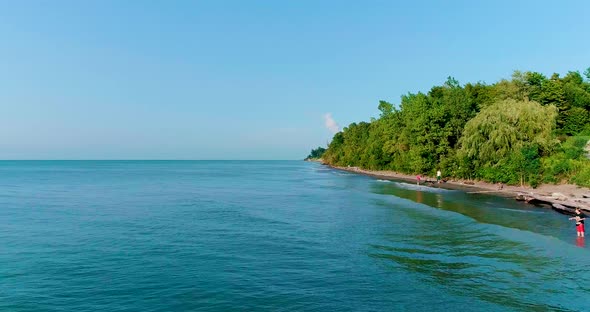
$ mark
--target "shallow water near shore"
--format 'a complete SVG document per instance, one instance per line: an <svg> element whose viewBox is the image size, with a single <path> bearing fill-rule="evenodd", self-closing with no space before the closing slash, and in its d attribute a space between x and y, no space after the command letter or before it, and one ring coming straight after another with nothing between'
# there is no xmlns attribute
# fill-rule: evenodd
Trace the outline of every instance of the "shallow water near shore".
<svg viewBox="0 0 590 312"><path fill-rule="evenodd" d="M552 210L534 207L506 198L377 179L331 169L316 163L289 161L0 161L0 311L15 311L385 311L404 310L455 311L579 311L590 310L590 243L576 238L573 222Z"/></svg>

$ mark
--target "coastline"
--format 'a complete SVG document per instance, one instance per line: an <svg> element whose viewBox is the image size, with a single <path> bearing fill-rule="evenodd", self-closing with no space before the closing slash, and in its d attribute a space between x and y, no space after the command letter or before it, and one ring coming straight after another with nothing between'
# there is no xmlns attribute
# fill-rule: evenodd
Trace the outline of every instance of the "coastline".
<svg viewBox="0 0 590 312"><path fill-rule="evenodd" d="M538 206L541 204L550 205L554 209L564 213L571 213L574 207L578 207L586 212L590 212L590 193L590 189L570 184L543 184L534 189L526 186L501 185L481 181L472 181L457 179L450 179L437 185L435 177L422 176L423 182L420 184L430 184L441 188L462 190L468 193L475 194L479 193L512 198L516 200L523 200ZM333 166L317 160L313 160L334 169L375 177L379 179L396 180L413 183L416 183L416 176L389 171L368 170L355 167L347 167Z"/></svg>

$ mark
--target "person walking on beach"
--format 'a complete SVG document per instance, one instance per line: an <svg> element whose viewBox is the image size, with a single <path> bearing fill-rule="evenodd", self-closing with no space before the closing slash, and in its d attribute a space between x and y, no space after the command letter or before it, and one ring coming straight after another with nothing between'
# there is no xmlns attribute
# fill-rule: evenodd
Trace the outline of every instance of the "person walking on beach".
<svg viewBox="0 0 590 312"><path fill-rule="evenodd" d="M584 224L585 216L578 207L575 211L575 216L571 218L568 219L571 220L575 220L576 222L577 237L584 237L585 231Z"/></svg>
<svg viewBox="0 0 590 312"><path fill-rule="evenodd" d="M440 169L438 169L436 173L436 175L437 183L441 183L442 174L441 173Z"/></svg>

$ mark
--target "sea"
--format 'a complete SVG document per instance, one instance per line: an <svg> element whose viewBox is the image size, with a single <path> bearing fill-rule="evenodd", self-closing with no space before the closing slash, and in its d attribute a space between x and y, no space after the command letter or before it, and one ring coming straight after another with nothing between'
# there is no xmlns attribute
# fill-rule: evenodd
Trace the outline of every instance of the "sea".
<svg viewBox="0 0 590 312"><path fill-rule="evenodd" d="M577 238L573 221L551 209L531 206L503 197L373 178L332 169L320 164L301 161L0 161L0 311L427 311L590 311L590 242Z"/></svg>

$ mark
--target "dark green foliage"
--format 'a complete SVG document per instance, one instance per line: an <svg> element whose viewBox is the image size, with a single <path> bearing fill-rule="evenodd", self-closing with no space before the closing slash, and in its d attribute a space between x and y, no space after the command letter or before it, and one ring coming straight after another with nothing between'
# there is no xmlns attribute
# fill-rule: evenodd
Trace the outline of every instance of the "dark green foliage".
<svg viewBox="0 0 590 312"><path fill-rule="evenodd" d="M588 141L588 137L573 137L567 141L566 144L563 144L563 149L565 153L566 158L571 159L581 159L584 155L585 153L584 148L586 144Z"/></svg>
<svg viewBox="0 0 590 312"><path fill-rule="evenodd" d="M584 128L590 121L590 115L588 110L584 108L580 107L573 107L566 113L564 119L565 119L565 123L563 127L563 132L569 135L573 135L581 132Z"/></svg>
<svg viewBox="0 0 590 312"><path fill-rule="evenodd" d="M534 144L533 145L522 148L520 152L521 157L519 157L520 162L518 162L518 169L517 171L520 176L521 180L521 185L524 185L525 183L529 184L534 188L538 186L540 181L539 177L540 171L540 157L538 145Z"/></svg>
<svg viewBox="0 0 590 312"><path fill-rule="evenodd" d="M476 178L493 183L501 182L507 184L531 185L533 187L538 186L541 181L540 171L541 169L541 161L538 146L533 145L520 149L513 153L509 154L506 158L502 158L494 164L488 163L478 167L473 168Z"/></svg>
<svg viewBox="0 0 590 312"><path fill-rule="evenodd" d="M584 186L590 186L590 179L586 179L583 174L586 170L590 170L590 162L586 157L584 148L590 137L590 136L576 136L568 138L560 144L559 148L551 155L541 159L541 166L542 178L544 182L552 183L569 182Z"/></svg>
<svg viewBox="0 0 590 312"><path fill-rule="evenodd" d="M399 105L380 100L378 107L381 116L368 122L353 123L335 135L322 158L331 165L354 166L370 169L434 175L439 168L445 176L535 186L543 182L573 182L583 185L590 185L590 163L583 148L589 137L571 137L582 134L590 134L590 68L582 76L579 72L568 72L562 79L557 73L548 77L536 72L515 72L510 80L503 80L490 85L481 82L462 85L450 76L443 85L433 87L426 93L409 93L402 96Z"/></svg>
<svg viewBox="0 0 590 312"><path fill-rule="evenodd" d="M321 159L326 150L326 149L322 147L319 147L315 149L312 149L311 153L305 158L307 159Z"/></svg>
<svg viewBox="0 0 590 312"><path fill-rule="evenodd" d="M394 105L385 101L380 101L379 104L378 108L381 112L381 117L387 118L389 116L393 113L394 109Z"/></svg>

